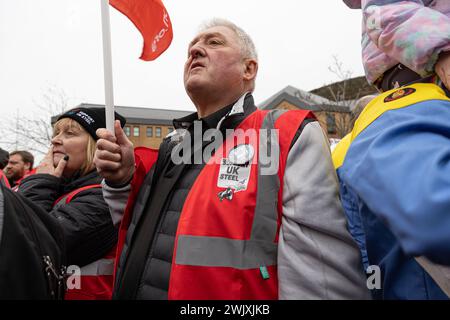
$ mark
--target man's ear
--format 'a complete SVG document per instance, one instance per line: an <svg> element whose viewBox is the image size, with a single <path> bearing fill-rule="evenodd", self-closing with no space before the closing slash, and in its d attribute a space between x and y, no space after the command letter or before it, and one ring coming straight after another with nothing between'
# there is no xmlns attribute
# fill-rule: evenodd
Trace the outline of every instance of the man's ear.
<svg viewBox="0 0 450 320"><path fill-rule="evenodd" d="M258 63L256 60L252 59L246 59L244 62L244 80L249 81L251 81L255 79L257 74L258 68Z"/></svg>
<svg viewBox="0 0 450 320"><path fill-rule="evenodd" d="M31 168L31 163L25 163L24 166L24 167L28 172Z"/></svg>

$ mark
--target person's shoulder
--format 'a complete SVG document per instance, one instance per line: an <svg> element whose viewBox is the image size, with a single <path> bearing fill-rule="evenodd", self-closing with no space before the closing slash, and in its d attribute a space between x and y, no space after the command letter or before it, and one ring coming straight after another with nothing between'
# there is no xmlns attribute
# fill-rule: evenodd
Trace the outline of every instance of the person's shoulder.
<svg viewBox="0 0 450 320"><path fill-rule="evenodd" d="M296 131L291 143L290 149L293 149L292 148L299 139L306 142L311 140L310 136L321 137L324 135L323 131L317 119L311 117L307 117L300 123L299 124Z"/></svg>
<svg viewBox="0 0 450 320"><path fill-rule="evenodd" d="M74 180L69 184L65 186L66 193L72 196L79 195L90 195L97 194L102 195L102 190L101 183L102 179L98 172L94 170L86 175Z"/></svg>
<svg viewBox="0 0 450 320"><path fill-rule="evenodd" d="M73 185L73 189L76 189L89 186L101 184L102 178L96 170L95 169L90 172L72 181L70 184Z"/></svg>
<svg viewBox="0 0 450 320"><path fill-rule="evenodd" d="M298 129L296 133L296 134L300 140L311 143L314 142L322 141L326 136L323 129L318 120L314 119L305 119L301 124Z"/></svg>
<svg viewBox="0 0 450 320"><path fill-rule="evenodd" d="M23 177L18 181L18 185L22 185L31 183L51 185L58 185L60 180L60 179L54 176L49 174L34 173L32 174L28 174Z"/></svg>
<svg viewBox="0 0 450 320"><path fill-rule="evenodd" d="M100 209L106 206L106 203L104 199L103 194L102 188L100 184L94 184L90 185L86 185L82 187L76 188L67 194L69 203L74 202L72 203L93 204Z"/></svg>

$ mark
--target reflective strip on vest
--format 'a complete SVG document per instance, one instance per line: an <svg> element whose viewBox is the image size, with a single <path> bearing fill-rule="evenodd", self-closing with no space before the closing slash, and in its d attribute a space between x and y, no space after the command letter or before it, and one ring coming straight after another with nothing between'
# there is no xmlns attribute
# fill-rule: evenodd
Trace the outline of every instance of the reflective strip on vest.
<svg viewBox="0 0 450 320"><path fill-rule="evenodd" d="M278 193L280 188L280 184L278 174L279 166L280 150L278 142L278 136L275 130L275 121L287 110L276 110L268 112L261 127L262 130L268 130L269 135L260 135L259 150L259 155L268 155L268 150L272 150L274 146L275 155L270 155L270 159L275 163L270 162L266 164L261 163L261 157L258 159L257 198L251 236L251 240L267 240L272 242L276 239L278 214ZM270 167L275 167L277 170L270 170L270 174L264 174L263 170Z"/></svg>
<svg viewBox="0 0 450 320"><path fill-rule="evenodd" d="M277 259L277 243L260 242L255 240L235 240L216 237L207 237L180 235L178 239L178 246L177 250L176 263L182 265L202 266L213 267L231 267L244 270L258 268L264 266L276 265Z"/></svg>
<svg viewBox="0 0 450 320"><path fill-rule="evenodd" d="M114 269L114 259L100 259L96 261L81 268L81 275L84 276L104 276L113 275Z"/></svg>
<svg viewBox="0 0 450 320"><path fill-rule="evenodd" d="M287 110L272 110L266 114L261 127L263 133L268 132L268 136L260 133L259 148L257 187L257 198L250 240L235 240L226 238L184 235L179 235L177 245L176 264L181 265L223 267L230 267L243 270L258 268L262 266L272 266L277 264L277 243L275 243L277 232L278 211L277 209L280 184L278 175L280 150L278 142L278 136L275 130L275 121ZM265 164L260 162L261 154L268 155L268 150L273 150L275 155L269 158L272 162ZM274 165L277 170L271 170L270 174L262 174L264 169Z"/></svg>

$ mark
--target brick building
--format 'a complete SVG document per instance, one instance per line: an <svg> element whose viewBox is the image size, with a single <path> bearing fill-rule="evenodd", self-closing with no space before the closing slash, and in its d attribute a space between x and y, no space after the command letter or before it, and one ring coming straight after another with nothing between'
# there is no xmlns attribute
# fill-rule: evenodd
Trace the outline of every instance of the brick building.
<svg viewBox="0 0 450 320"><path fill-rule="evenodd" d="M133 143L135 147L140 146L144 146L154 148L158 148L164 137L173 130L172 120L176 118L181 118L193 112L194 111L185 111L164 109L146 108L130 107L116 106L115 111L125 117L127 121L124 130L128 137ZM83 103L76 107L83 107L87 108L92 107L104 107L104 105ZM56 121L57 116L52 117L52 124Z"/></svg>
<svg viewBox="0 0 450 320"><path fill-rule="evenodd" d="M261 109L283 109L290 110L301 109L313 111L325 132L328 134L329 138L336 139L342 138L345 134L349 126L352 119L351 109L352 101L340 103L336 103L330 100L309 92L304 91L291 86L287 86L257 106Z"/></svg>
<svg viewBox="0 0 450 320"><path fill-rule="evenodd" d="M301 90L292 86L288 86L273 95L258 105L259 109L304 109L313 111L330 139L340 139L352 129L355 117L352 113L352 109L358 98L376 92L374 88L368 84L364 77L357 77L325 86L309 92ZM185 111L165 109L145 108L117 106L114 109L126 118L127 122L124 131L135 146L142 146L158 148L163 138L173 130L172 120L186 116L194 111ZM82 103L78 107L104 107L104 105ZM341 98L339 102L335 102L331 93L337 95ZM53 124L57 116L51 118ZM342 97L349 99L345 101Z"/></svg>

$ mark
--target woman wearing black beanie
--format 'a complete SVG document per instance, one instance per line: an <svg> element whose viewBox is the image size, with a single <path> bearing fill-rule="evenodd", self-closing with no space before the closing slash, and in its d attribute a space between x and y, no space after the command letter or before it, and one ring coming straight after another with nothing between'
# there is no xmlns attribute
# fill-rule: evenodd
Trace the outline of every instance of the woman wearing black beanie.
<svg viewBox="0 0 450 320"><path fill-rule="evenodd" d="M18 191L57 219L62 227L65 240L65 248L66 260L70 272L75 272L69 281L65 299L106 299L110 298L112 287L112 276L117 238L117 230L112 221L108 207L103 198L101 186L101 178L96 171L93 161L97 138L95 131L99 128L105 127L105 108L75 108L61 115L53 128L52 146L34 174L24 179L20 185ZM126 120L116 112L116 118L124 125ZM81 267L81 276L77 278L80 272Z"/></svg>

